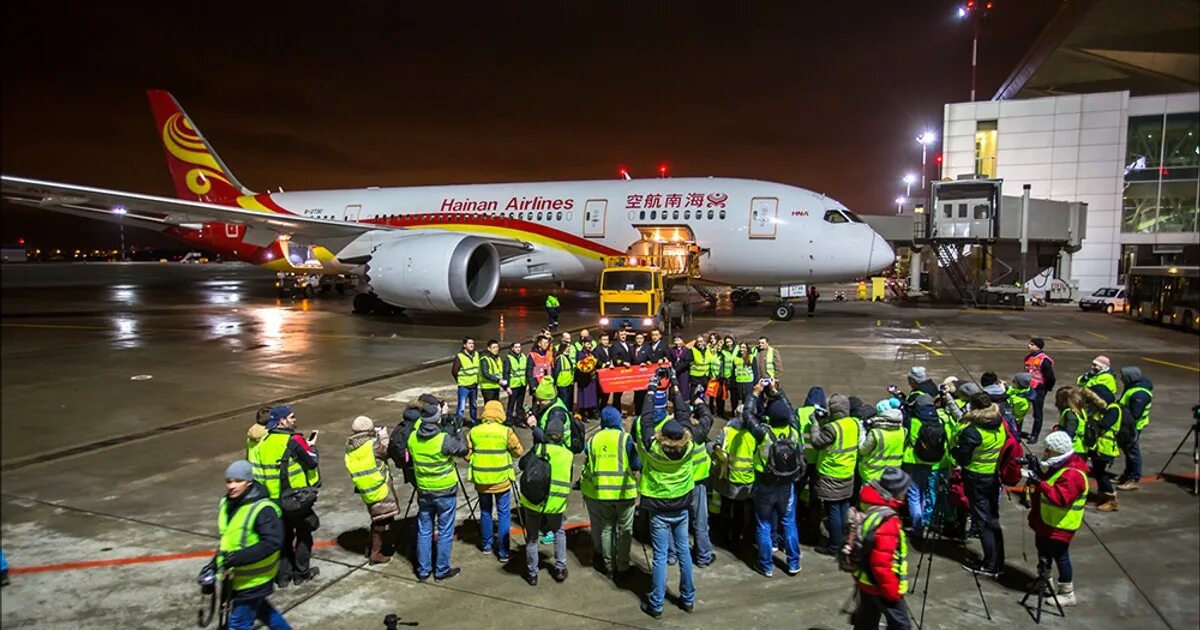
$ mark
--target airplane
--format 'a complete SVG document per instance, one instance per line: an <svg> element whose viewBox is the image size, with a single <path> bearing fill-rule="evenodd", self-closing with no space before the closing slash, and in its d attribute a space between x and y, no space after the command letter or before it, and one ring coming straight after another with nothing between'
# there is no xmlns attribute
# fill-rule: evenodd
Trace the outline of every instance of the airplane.
<svg viewBox="0 0 1200 630"><path fill-rule="evenodd" d="M729 286L778 286L782 296L775 318L791 319L790 288L803 283L835 281L871 274L891 266L896 256L884 239L841 203L825 195L794 186L758 180L706 177L451 185L257 193L242 185L168 91L147 91L178 199L6 175L2 175L2 196L13 203L151 229L229 257L281 271L357 274L366 280L355 300L355 311L368 311L379 306L440 312L470 311L487 307L501 286L548 284L594 288L607 257L624 255L638 242L683 242L700 249L699 276L706 283Z"/></svg>

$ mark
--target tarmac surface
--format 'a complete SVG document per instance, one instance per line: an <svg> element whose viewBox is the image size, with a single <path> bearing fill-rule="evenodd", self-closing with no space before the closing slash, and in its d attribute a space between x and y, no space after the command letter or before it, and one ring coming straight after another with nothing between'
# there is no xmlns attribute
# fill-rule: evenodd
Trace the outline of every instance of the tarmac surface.
<svg viewBox="0 0 1200 630"><path fill-rule="evenodd" d="M351 418L364 413L381 425L394 426L407 401L424 391L452 395L448 364L462 337L497 338L503 313L506 339L527 339L544 325L541 294L503 291L492 309L467 315L358 316L350 314L350 297L294 301L275 298L271 274L244 265L129 264L13 264L3 267L0 297L3 394L0 461L2 541L13 579L0 598L0 623L6 628L193 628L201 600L193 578L215 548L217 502L223 492L223 468L243 454L246 431L258 406L285 401L294 406L301 430L319 429L323 480L314 564L322 569L318 580L276 592L271 598L295 628L376 629L389 612L427 628L502 627L531 620L560 627L849 627L840 609L851 592L851 577L804 545L802 574L764 579L740 556L718 546L716 564L696 572L697 604L691 616L672 605L678 573L668 573L668 602L661 621L643 616L637 604L649 585L646 555L634 541L635 579L620 587L595 573L582 498L573 492L568 504L570 578L560 585L545 577L536 589L522 581L523 561L503 565L477 550L478 533L461 498L453 561L464 573L444 583L417 583L409 560L400 555L387 565L366 566L363 552L367 517L341 462ZM1166 481L1152 479L1191 427L1191 407L1200 400L1200 337L1062 305L1019 312L897 308L887 304L821 301L815 318L772 323L768 307L699 309L687 333L715 330L747 339L765 333L784 356L783 387L797 400L812 385L874 401L903 380L911 365L926 365L931 377L973 377L991 369L1007 379L1020 369L1028 336L1044 336L1062 385L1084 371L1097 353L1109 355L1115 368L1138 364L1155 383L1154 420L1143 436L1144 483L1140 491L1121 493L1121 511L1102 515L1090 507L1071 549L1080 606L1043 617L1042 626L1070 628L1197 628L1200 624L1200 513L1192 488L1191 440L1175 458ZM974 581L958 567L963 551L946 545L933 559L924 628L1035 627L1029 613L1019 605L1037 560L1023 507L1007 500L1001 508L1009 568L1002 580L981 582L992 621L988 621ZM594 296L573 293L564 298L563 329L574 329L595 322ZM912 580L908 604L919 614L926 580ZM397 484L402 504L411 487ZM911 554L910 579L919 563Z"/></svg>

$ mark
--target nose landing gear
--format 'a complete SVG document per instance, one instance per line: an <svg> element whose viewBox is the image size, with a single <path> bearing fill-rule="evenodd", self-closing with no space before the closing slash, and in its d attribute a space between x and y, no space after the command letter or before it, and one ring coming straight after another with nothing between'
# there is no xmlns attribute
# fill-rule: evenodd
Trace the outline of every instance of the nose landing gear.
<svg viewBox="0 0 1200 630"><path fill-rule="evenodd" d="M792 319L795 313L793 305L787 302L780 302L775 307L772 314L773 319L777 321L788 321Z"/></svg>

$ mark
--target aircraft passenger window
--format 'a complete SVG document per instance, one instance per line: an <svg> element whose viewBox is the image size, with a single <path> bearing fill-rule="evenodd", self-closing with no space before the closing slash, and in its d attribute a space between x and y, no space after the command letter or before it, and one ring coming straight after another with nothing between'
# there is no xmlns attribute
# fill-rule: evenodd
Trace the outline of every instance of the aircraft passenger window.
<svg viewBox="0 0 1200 630"><path fill-rule="evenodd" d="M680 212L678 210L674 210L672 213L672 220L678 220L680 216Z"/></svg>
<svg viewBox="0 0 1200 630"><path fill-rule="evenodd" d="M691 218L691 211L689 210L685 210L684 215L684 220L690 220Z"/></svg>
<svg viewBox="0 0 1200 630"><path fill-rule="evenodd" d="M562 221L563 217L563 213L561 212L557 212L556 215L556 221Z"/></svg>
<svg viewBox="0 0 1200 630"><path fill-rule="evenodd" d="M572 212L568 211L566 214L566 218L568 221L572 220L573 214Z"/></svg>
<svg viewBox="0 0 1200 630"><path fill-rule="evenodd" d="M650 220L652 220L652 221L657 219L657 212L656 210L652 210L650 214Z"/></svg>
<svg viewBox="0 0 1200 630"><path fill-rule="evenodd" d="M645 220L646 218L646 212L643 210L639 212L639 220Z"/></svg>
<svg viewBox="0 0 1200 630"><path fill-rule="evenodd" d="M708 210L707 214L707 218L710 220L714 219L714 214L715 214L713 210Z"/></svg>
<svg viewBox="0 0 1200 630"><path fill-rule="evenodd" d="M539 212L538 212L536 216L536 220L540 222L541 220L542 222L543 214L544 213Z"/></svg>
<svg viewBox="0 0 1200 630"><path fill-rule="evenodd" d="M854 213L844 208L841 212L852 222L857 223L864 223L864 221Z"/></svg>
<svg viewBox="0 0 1200 630"><path fill-rule="evenodd" d="M828 210L823 217L824 221L835 224L847 223L848 219L843 215L841 213L834 210Z"/></svg>
<svg viewBox="0 0 1200 630"><path fill-rule="evenodd" d="M959 203L958 206L958 218L963 218L963 219L967 218L967 203Z"/></svg>
<svg viewBox="0 0 1200 630"><path fill-rule="evenodd" d="M979 220L990 219L990 207L986 204L979 204L974 207L974 219Z"/></svg>
<svg viewBox="0 0 1200 630"><path fill-rule="evenodd" d="M722 221L726 219L726 211L724 210L720 210L719 213L719 217Z"/></svg>

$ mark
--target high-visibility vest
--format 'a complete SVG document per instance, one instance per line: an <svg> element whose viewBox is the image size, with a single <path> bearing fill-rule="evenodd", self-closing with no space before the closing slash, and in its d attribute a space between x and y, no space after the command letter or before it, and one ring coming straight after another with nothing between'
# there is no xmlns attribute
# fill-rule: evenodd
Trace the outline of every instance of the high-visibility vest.
<svg viewBox="0 0 1200 630"><path fill-rule="evenodd" d="M994 429L989 429L979 426L975 426L981 437L981 444L974 449L970 461L964 469L976 474L986 475L996 473L1000 452L1005 440L1004 428L1000 425Z"/></svg>
<svg viewBox="0 0 1200 630"><path fill-rule="evenodd" d="M1067 470L1073 470L1083 478L1084 484L1084 491L1067 507L1063 508L1051 504L1042 497L1039 502L1041 519L1045 524L1055 528L1071 531L1077 530L1082 525L1089 485L1087 474L1082 471L1064 466L1057 471L1046 480L1047 485L1053 486L1057 480Z"/></svg>
<svg viewBox="0 0 1200 630"><path fill-rule="evenodd" d="M1088 450L1083 441L1088 420L1086 414L1081 415L1069 408L1063 410L1060 414L1059 426L1066 427L1067 425L1068 414L1076 418L1075 433L1072 437L1073 450L1079 455L1086 456Z"/></svg>
<svg viewBox="0 0 1200 630"><path fill-rule="evenodd" d="M750 365L743 365L742 361L739 357L734 368L734 379L736 383L751 383L754 379L754 367L752 362Z"/></svg>
<svg viewBox="0 0 1200 630"><path fill-rule="evenodd" d="M755 470L754 463L756 450L756 441L752 433L747 429L737 429L726 425L723 429L723 441L727 464L728 480L734 485L749 485L755 481Z"/></svg>
<svg viewBox="0 0 1200 630"><path fill-rule="evenodd" d="M693 479L696 484L702 484L707 481L711 473L711 457L705 444L695 444L692 458L693 468Z"/></svg>
<svg viewBox="0 0 1200 630"><path fill-rule="evenodd" d="M254 478L266 487L271 498L278 499L281 493L280 466L288 445L292 438L292 434L272 432L248 453ZM299 462L293 459L288 462L287 478L290 488L299 488L309 486L309 477Z"/></svg>
<svg viewBox="0 0 1200 630"><path fill-rule="evenodd" d="M482 355L482 361L487 363L488 371L494 375L498 375L503 379L503 359L498 355L493 357L489 354ZM479 378L480 388L490 390L497 389L501 386L497 383L481 377Z"/></svg>
<svg viewBox="0 0 1200 630"><path fill-rule="evenodd" d="M517 388L525 386L528 361L527 355L510 353L507 357L510 371L509 386L512 388Z"/></svg>
<svg viewBox="0 0 1200 630"><path fill-rule="evenodd" d="M532 375L534 380L531 385L536 386L537 382L543 378L552 374L552 368L554 360L554 354L552 350L544 354L540 353L530 353L529 357L533 364Z"/></svg>
<svg viewBox="0 0 1200 630"><path fill-rule="evenodd" d="M269 509L275 511L277 516L282 516L281 508L273 500L264 498L253 502L241 504L231 518L226 512L227 498L222 498L219 505L218 518L218 527L220 535L219 550L228 553L248 548L258 544L260 539L254 528L254 523L262 510ZM278 573L280 550L276 549L272 553L257 561L249 564L229 567L233 575L231 588L235 591L242 591L271 582ZM224 556L218 555L218 567L223 569L221 558Z"/></svg>
<svg viewBox="0 0 1200 630"><path fill-rule="evenodd" d="M1132 395L1141 392L1147 394L1152 399L1146 405L1141 416L1135 419L1135 429L1140 432L1147 426L1150 421L1150 413L1152 405L1153 395L1151 390L1141 387L1135 387L1126 389L1119 402L1123 407L1128 408Z"/></svg>
<svg viewBox="0 0 1200 630"><path fill-rule="evenodd" d="M754 451L754 470L760 473L766 471L766 459L764 454L769 448L768 444L778 439L790 437L798 446L802 444L801 436L798 433L790 424L786 424L780 427L770 426L765 438L764 442L761 448L756 444Z"/></svg>
<svg viewBox="0 0 1200 630"><path fill-rule="evenodd" d="M457 355L460 365L457 377L457 385L463 387L471 387L477 385L479 381L479 354L474 352L470 355L460 351Z"/></svg>
<svg viewBox="0 0 1200 630"><path fill-rule="evenodd" d="M1077 379L1077 383L1080 387L1089 388L1095 385L1100 385L1109 390L1115 399L1117 395L1117 383L1115 375L1109 370L1105 370L1096 374L1088 375L1089 374L1082 375Z"/></svg>
<svg viewBox="0 0 1200 630"><path fill-rule="evenodd" d="M708 351L694 347L691 349L692 355L692 362L689 368L689 376L697 378L705 377L709 377L709 355Z"/></svg>
<svg viewBox="0 0 1200 630"><path fill-rule="evenodd" d="M627 460L627 444L631 437L624 430L609 428L595 432L588 441L580 481L580 489L584 497L596 500L612 501L633 499L637 497L637 482Z"/></svg>
<svg viewBox="0 0 1200 630"><path fill-rule="evenodd" d="M536 505L528 501L523 494L518 493L520 504L528 510L544 514L562 514L565 510L567 501L571 488L573 454L566 448L557 444L549 443L538 446L544 451L540 454L548 459L550 467L550 483L549 494L543 505Z"/></svg>
<svg viewBox="0 0 1200 630"><path fill-rule="evenodd" d="M1045 382L1042 367L1047 361L1052 366L1054 362L1052 358L1043 352L1039 352L1028 356L1024 362L1024 370L1031 375L1031 387L1036 388L1040 387Z"/></svg>
<svg viewBox="0 0 1200 630"><path fill-rule="evenodd" d="M413 468L416 484L419 490L429 492L443 491L454 487L457 480L454 464L450 458L442 453L442 449L446 434L441 432L428 439L419 439L418 431L413 430L408 439L408 448L413 460Z"/></svg>
<svg viewBox="0 0 1200 630"><path fill-rule="evenodd" d="M539 427L545 432L550 412L555 409L561 409L564 416L564 432L562 441L563 445L569 449L571 446L570 413L565 404L561 399L556 398L552 404L542 413L538 420Z"/></svg>
<svg viewBox="0 0 1200 630"><path fill-rule="evenodd" d="M905 434L902 428L898 427L893 429L872 428L869 433L874 437L875 447L871 452L864 455L860 455L858 463L859 474L864 482L875 481L882 477L884 468L888 466L900 467L903 461L905 438Z"/></svg>
<svg viewBox="0 0 1200 630"><path fill-rule="evenodd" d="M766 353L765 367L766 373L766 377L774 378L775 376L774 358L775 349L772 347L768 347ZM754 360L756 360L759 350L757 346L751 350L751 355Z"/></svg>
<svg viewBox="0 0 1200 630"><path fill-rule="evenodd" d="M496 484L514 479L511 458L508 449L508 437L510 428L498 422L485 422L472 428L467 436L472 448L468 466L469 480L477 484Z"/></svg>
<svg viewBox="0 0 1200 630"><path fill-rule="evenodd" d="M1105 412L1109 409L1116 408L1118 411L1118 419L1109 430L1105 431L1098 436L1095 447L1097 452L1102 456L1116 457L1120 452L1116 439L1116 435L1125 421L1126 421L1124 407L1117 403L1111 403L1107 405ZM1099 417L1096 421L1100 421Z"/></svg>
<svg viewBox="0 0 1200 630"><path fill-rule="evenodd" d="M640 440L637 444L643 463L643 470L639 480L638 489L641 496L658 499L676 499L691 493L695 486L692 460L696 446L689 441L687 450L679 460L668 458L656 439L648 450Z"/></svg>
<svg viewBox="0 0 1200 630"><path fill-rule="evenodd" d="M721 376L726 379L734 379L734 369L738 358L736 350L722 350L720 353L722 371Z"/></svg>
<svg viewBox="0 0 1200 630"><path fill-rule="evenodd" d="M907 593L908 584L907 579L908 568L907 563L907 542L904 528L900 526L898 544L892 558L892 569L899 581L899 594L903 595ZM883 514L879 511L871 511L863 523L862 530L864 539L884 522ZM870 571L856 569L853 574L858 583L870 586L877 586L872 579Z"/></svg>
<svg viewBox="0 0 1200 630"><path fill-rule="evenodd" d="M810 405L797 408L796 412L797 420L802 439L805 443L804 450L808 464L814 466L818 464L819 452L811 445L809 437L814 420L813 415L817 407Z"/></svg>
<svg viewBox="0 0 1200 630"><path fill-rule="evenodd" d="M555 379L555 383L557 387L567 387L574 384L574 364L572 360L563 353L557 359L558 367L559 371Z"/></svg>
<svg viewBox="0 0 1200 630"><path fill-rule="evenodd" d="M853 418L847 417L834 421L832 425L835 436L834 442L822 450L818 467L819 474L833 479L849 479L854 477L858 450L860 426Z"/></svg>
<svg viewBox="0 0 1200 630"><path fill-rule="evenodd" d="M559 308L560 304L556 296L552 295L548 295L545 301L545 308L549 309L552 308Z"/></svg>
<svg viewBox="0 0 1200 630"><path fill-rule="evenodd" d="M361 445L346 453L344 459L347 471L358 493L366 505L371 505L384 499L388 494L388 484L390 477L390 470L385 462L380 463L376 458L373 450L374 442L369 440Z"/></svg>
<svg viewBox="0 0 1200 630"><path fill-rule="evenodd" d="M904 444L904 450L902 460L902 464L915 464L934 465L941 461L941 457L931 462L920 459L917 455L914 447L918 439L921 428L923 424L922 420L914 415L910 419L910 423ZM945 422L942 422L943 429L947 431L947 445L949 442L949 437Z"/></svg>
<svg viewBox="0 0 1200 630"><path fill-rule="evenodd" d="M1018 421L1022 420L1029 411L1031 407L1030 395L1032 392L1032 388L1018 388L1012 387L1007 390L1006 396L1014 412L1014 416Z"/></svg>

